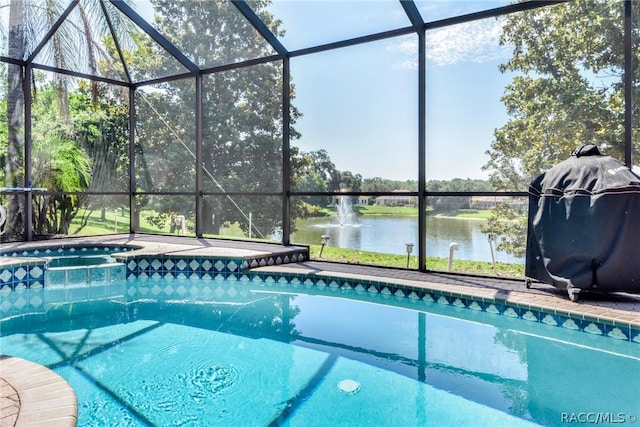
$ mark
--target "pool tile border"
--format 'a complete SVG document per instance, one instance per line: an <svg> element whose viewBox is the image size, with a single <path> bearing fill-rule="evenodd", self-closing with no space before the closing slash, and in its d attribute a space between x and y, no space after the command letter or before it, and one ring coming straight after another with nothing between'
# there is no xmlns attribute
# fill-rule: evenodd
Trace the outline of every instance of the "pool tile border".
<svg viewBox="0 0 640 427"><path fill-rule="evenodd" d="M117 255L126 265L126 278L181 279L189 278L198 279L224 279L241 275L248 269L267 266L272 266L307 261L307 255L306 251L290 251L292 252L273 255L263 255L251 257L214 257L203 255L183 256L175 254L159 254L149 255L145 254L125 256Z"/></svg>
<svg viewBox="0 0 640 427"><path fill-rule="evenodd" d="M12 291L28 288L45 286L44 278L48 256L110 254L126 266L125 278L139 277L162 278L201 278L205 279L226 278L240 274L246 269L308 261L308 250L304 248L272 254L236 257L213 256L204 254L160 253L151 253L137 250L142 248L132 245L107 245L98 244L88 245L76 244L69 245L32 248L6 252L0 255L0 292Z"/></svg>
<svg viewBox="0 0 640 427"><path fill-rule="evenodd" d="M610 309L599 307L590 307L584 311L578 310L576 303L568 302L555 307L542 303L533 305L529 299L492 289L475 288L467 287L463 290L453 290L450 285L435 283L422 283L418 285L407 283L396 283L386 280L361 280L324 274L254 271L252 282L262 282L265 286L272 287L288 285L301 286L331 294L354 290L361 295L376 294L387 300L420 303L429 305L434 304L472 311L487 313L532 323L537 323L604 337L619 341L627 341L640 344L640 315L622 314L618 317L612 317Z"/></svg>
<svg viewBox="0 0 640 427"><path fill-rule="evenodd" d="M39 288L44 286L44 274L46 267L46 260L38 261L34 261L25 259L24 261L19 261L14 265L0 267L0 293L28 288Z"/></svg>
<svg viewBox="0 0 640 427"><path fill-rule="evenodd" d="M275 253L262 253L258 255L230 256L208 255L197 248L187 248L175 251L156 251L151 248L142 249L138 244L77 244L32 248L5 253L0 259L0 294L4 292L7 304L6 291L19 291L12 294L14 303L27 306L30 302L21 300L21 290L28 288L43 288L47 259L28 256L58 256L67 253L111 253L126 266L126 278L177 279L191 278L221 280L225 279L263 283L267 286L284 285L302 286L324 292L336 293L352 290L362 295L380 295L383 299L404 301L409 303L434 304L495 315L579 331L591 335L600 335L623 341L629 341L640 344L640 314L602 307L580 305L554 297L547 297L495 289L435 282L427 282L393 277L300 270L283 266L308 261L308 249L296 248Z"/></svg>
<svg viewBox="0 0 640 427"><path fill-rule="evenodd" d="M123 245L97 245L68 244L66 245L48 246L18 250L10 251L0 254L0 293L28 288L41 288L45 286L45 272L47 268L47 257L54 257L66 255L90 255L110 254L114 252L124 252L134 250L138 247Z"/></svg>

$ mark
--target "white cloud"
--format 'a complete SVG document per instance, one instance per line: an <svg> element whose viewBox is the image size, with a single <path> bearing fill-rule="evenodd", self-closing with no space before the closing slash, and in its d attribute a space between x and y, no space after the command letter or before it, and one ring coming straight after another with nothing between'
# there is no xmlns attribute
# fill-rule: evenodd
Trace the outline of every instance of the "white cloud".
<svg viewBox="0 0 640 427"><path fill-rule="evenodd" d="M507 60L511 52L509 46L499 46L499 39L501 32L501 22L496 20L483 20L427 31L426 43L427 60L439 66L468 62L483 63L498 60ZM408 59L396 61L395 68L400 69L417 69L417 62L415 58L417 50L417 38L405 39L388 47L404 55Z"/></svg>

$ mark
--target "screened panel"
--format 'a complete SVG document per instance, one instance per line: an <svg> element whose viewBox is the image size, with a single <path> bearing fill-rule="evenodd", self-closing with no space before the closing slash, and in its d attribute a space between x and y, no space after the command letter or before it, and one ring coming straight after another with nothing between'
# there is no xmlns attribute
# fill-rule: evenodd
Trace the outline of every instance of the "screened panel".
<svg viewBox="0 0 640 427"><path fill-rule="evenodd" d="M91 192L128 192L128 124L129 120L128 99L122 92L121 88L58 75L51 73L37 73L32 92L31 117L32 123L31 166L33 186L55 194L42 194L34 198L34 232L39 235L68 234L70 223L80 211L87 208L87 198L76 194Z"/></svg>
<svg viewBox="0 0 640 427"><path fill-rule="evenodd" d="M138 228L133 231L138 232L171 235L195 236L195 198L191 196L157 195L138 195L136 198L136 209Z"/></svg>
<svg viewBox="0 0 640 427"><path fill-rule="evenodd" d="M160 1L154 2L154 27L159 31L185 55L202 69L234 63L275 54L273 49L250 23L245 19L232 2L225 0L211 0L207 1L188 0L184 1Z"/></svg>
<svg viewBox="0 0 640 427"><path fill-rule="evenodd" d="M163 78L188 72L188 68L183 64L141 28L120 11L110 8L109 13L113 20L123 23L129 31L124 35L130 38L117 36L123 52L125 66L132 81L137 82ZM144 3L135 2L131 7L144 18L148 18L150 14ZM156 30L162 33L164 28L159 25L155 25ZM146 21L153 25L152 21Z"/></svg>
<svg viewBox="0 0 640 427"><path fill-rule="evenodd" d="M132 23L127 19L114 19L122 16L116 13L111 13L107 19L98 3L85 1L78 4L37 54L34 58L34 63L97 77L102 77L122 81L128 81L123 62L116 49L116 45L108 24L112 25L120 43L131 48L133 43L130 35L135 29ZM104 9L113 7L107 1Z"/></svg>
<svg viewBox="0 0 640 427"><path fill-rule="evenodd" d="M3 185L10 188L23 188L25 184L25 160L24 153L25 141L24 137L25 119L25 102L22 89L22 71L19 66L3 63L1 68L2 84L0 92L2 96L1 108L2 126L0 146L5 157L4 167L0 171ZM0 194L0 203L6 210L7 221L3 229L5 235L5 239L14 240L21 237L25 231L24 222L25 197L24 193L5 192Z"/></svg>
<svg viewBox="0 0 640 427"><path fill-rule="evenodd" d="M280 63L268 63L254 66L207 75L204 77L203 104L203 141L204 189L209 192L232 191L257 192L267 192L282 191L282 101L281 68Z"/></svg>
<svg viewBox="0 0 640 427"><path fill-rule="evenodd" d="M494 18L427 31L427 48L426 52L427 68L426 151L427 181L448 181L456 179L486 180L490 175L483 169L489 160L485 152L489 149L494 138L494 130L504 125L509 118L501 98L512 75L499 72L499 65L509 59L510 49L499 46L499 36L504 20ZM445 191L432 185L427 188L434 191ZM473 188L458 188L457 191L473 191Z"/></svg>
<svg viewBox="0 0 640 427"><path fill-rule="evenodd" d="M528 197L493 196L427 196L426 238L427 270L448 271L517 277L524 275L524 263L527 226Z"/></svg>
<svg viewBox="0 0 640 427"><path fill-rule="evenodd" d="M291 62L291 72L295 85L295 105L302 115L294 125L301 138L291 143L304 155L312 157L311 162L293 159L293 189L304 190L304 181L309 173L318 173L324 177L328 191L360 191L362 179L377 177L398 182L394 189L406 189L399 184L408 180L414 181L411 190L417 190L417 173L418 119L417 115L418 83L415 56L417 45L415 36L406 36L384 41L295 58Z"/></svg>
<svg viewBox="0 0 640 427"><path fill-rule="evenodd" d="M415 0L416 5L422 16L424 21L428 22L455 17L461 15L479 12L505 6L515 2L511 0L467 0L463 1L457 0Z"/></svg>
<svg viewBox="0 0 640 427"><path fill-rule="evenodd" d="M335 196L328 207L321 211L298 212L291 237L292 244L311 245L311 258L353 263L417 268L418 220L417 198L410 196L378 196L369 204L368 199L355 196ZM299 206L309 199L301 197L292 197L292 205Z"/></svg>
<svg viewBox="0 0 640 427"><path fill-rule="evenodd" d="M203 221L205 237L219 237L244 240L248 239L275 242L282 242L282 198L273 196L253 196L227 195L225 196L205 196L203 200Z"/></svg>
<svg viewBox="0 0 640 427"><path fill-rule="evenodd" d="M624 61L617 47L623 47L623 2L568 2L560 5L511 14L497 21L501 38L508 48L493 64L501 64L504 74L495 69L489 74L483 74L484 64L469 63L465 68L466 79L455 79L492 89L490 97L460 83L465 90L464 103L455 106L463 111L462 121L458 113L455 121L469 123L463 128L474 131L459 139L461 148L456 151L451 141L461 130L451 131L437 125L443 121L434 113L430 121L434 124L429 146L433 164L463 162L482 157L482 164L469 164L469 170L475 172L482 166L492 179L495 189L526 191L529 181L569 156L580 144L597 144L602 152L624 161L624 123L622 74ZM436 73L429 81L435 98L440 90L447 97L453 96L457 87ZM493 108L499 95L506 115ZM453 150L446 152L441 149L446 136ZM475 48L473 54L474 61L482 59L481 48ZM496 45L498 41L488 35L485 42ZM474 107L474 111L464 114L466 106ZM489 111L496 111L492 116L485 116ZM488 20L488 24L495 25L496 21ZM459 160L463 152L466 160ZM447 111L454 115L452 106ZM486 155L477 155L488 149ZM482 129L487 122L491 127Z"/></svg>
<svg viewBox="0 0 640 427"><path fill-rule="evenodd" d="M1 0L0 5L0 19L1 27L0 36L1 40L0 55L6 56L13 59L26 60L43 40L45 36L68 6L68 2L51 2L44 0L23 1Z"/></svg>
<svg viewBox="0 0 640 427"><path fill-rule="evenodd" d="M3 241L62 235L126 232L125 220L135 231L233 238L309 244L318 258L416 269L418 253L428 255L427 269L446 270L453 244L457 272L475 272L474 266L522 265L523 220L524 192L532 179L566 157L581 143L596 143L603 153L624 161L626 148L632 150L632 163L638 168L637 107L632 104L632 136L625 134L624 7L633 7L632 64L636 64L638 9L634 1L537 2L418 0L415 4L427 25L425 58L418 58L419 38L406 15L413 3L392 0L323 2L286 1L262 2L148 0L134 1L0 1L0 41L4 150L2 205L8 209ZM284 130L287 95L282 83L290 77L290 128ZM426 219L428 235L418 236L417 225ZM479 250L468 256L462 249L464 241ZM476 12L501 15L480 20ZM419 75L418 63L426 62L425 76ZM130 94L135 92L134 111L129 111ZM251 9L263 23L255 28ZM425 93L419 94L421 78L426 78ZM130 197L135 197L136 208L129 214ZM376 229L384 219L394 222ZM634 73L631 96L636 96ZM632 148L621 142L632 139Z"/></svg>
<svg viewBox="0 0 640 427"><path fill-rule="evenodd" d="M151 192L195 192L195 142L194 79L185 79L165 84L142 88L136 91L136 118L137 116L135 170L137 186L140 191Z"/></svg>
<svg viewBox="0 0 640 427"><path fill-rule="evenodd" d="M281 20L284 33L279 35L280 40L288 50L294 50L311 47L409 26L410 22L399 1L391 0L369 1L353 1L333 2L276 0L267 8L276 18ZM249 2L253 5L257 2Z"/></svg>
<svg viewBox="0 0 640 427"><path fill-rule="evenodd" d="M123 195L91 195L83 196L84 199L83 208L79 210L71 222L68 235L72 236L84 236L103 235L125 233L129 233L130 229L130 221L129 198L127 194Z"/></svg>

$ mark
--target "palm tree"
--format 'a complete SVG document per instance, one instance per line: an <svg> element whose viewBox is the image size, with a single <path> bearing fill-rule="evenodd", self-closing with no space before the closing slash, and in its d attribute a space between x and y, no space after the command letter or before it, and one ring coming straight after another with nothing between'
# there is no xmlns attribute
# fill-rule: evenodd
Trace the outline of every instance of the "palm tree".
<svg viewBox="0 0 640 427"><path fill-rule="evenodd" d="M87 188L91 175L91 161L83 150L73 141L58 133L53 133L38 141L33 147L34 180L47 188L55 188L63 191L80 193ZM40 235L57 234L68 234L71 220L75 214L78 204L78 199L83 196L77 194L68 196L34 196L34 211L33 220L35 233Z"/></svg>
<svg viewBox="0 0 640 427"><path fill-rule="evenodd" d="M73 0L70 5L66 0L52 0L45 3L46 7L29 6L24 0L12 0L10 4L8 36L8 56L19 61L25 61L24 65L8 64L7 73L8 80L7 105L8 145L5 163L5 185L10 188L30 187L32 181L31 170L28 166L32 160L25 150L25 135L29 138L31 130L29 122L25 122L25 94L31 96L31 69L26 66L35 61L59 68L98 76L99 58L108 58L108 54L102 45L104 37L116 37L116 33L125 40L130 40L133 29L131 23L108 2L104 0ZM23 240L26 232L25 226L31 206L30 194L9 193L7 199L7 223L5 227L5 237L12 240ZM68 99L69 78L57 73L53 77L57 91L58 109L62 121L70 122ZM97 83L92 82L93 97L97 96ZM112 72L116 67L107 67L106 73ZM65 190L57 186L48 190ZM59 181L52 179L51 184Z"/></svg>

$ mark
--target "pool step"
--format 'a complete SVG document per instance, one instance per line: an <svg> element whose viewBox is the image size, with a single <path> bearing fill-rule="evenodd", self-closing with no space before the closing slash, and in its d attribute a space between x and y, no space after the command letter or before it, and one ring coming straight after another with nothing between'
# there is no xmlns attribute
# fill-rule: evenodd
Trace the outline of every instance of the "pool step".
<svg viewBox="0 0 640 427"><path fill-rule="evenodd" d="M62 286L66 287L73 286L79 286L102 283L110 283L120 281L126 279L126 267L124 263L108 263L102 264L67 267L50 267L45 270L45 282L47 287L56 286Z"/></svg>

